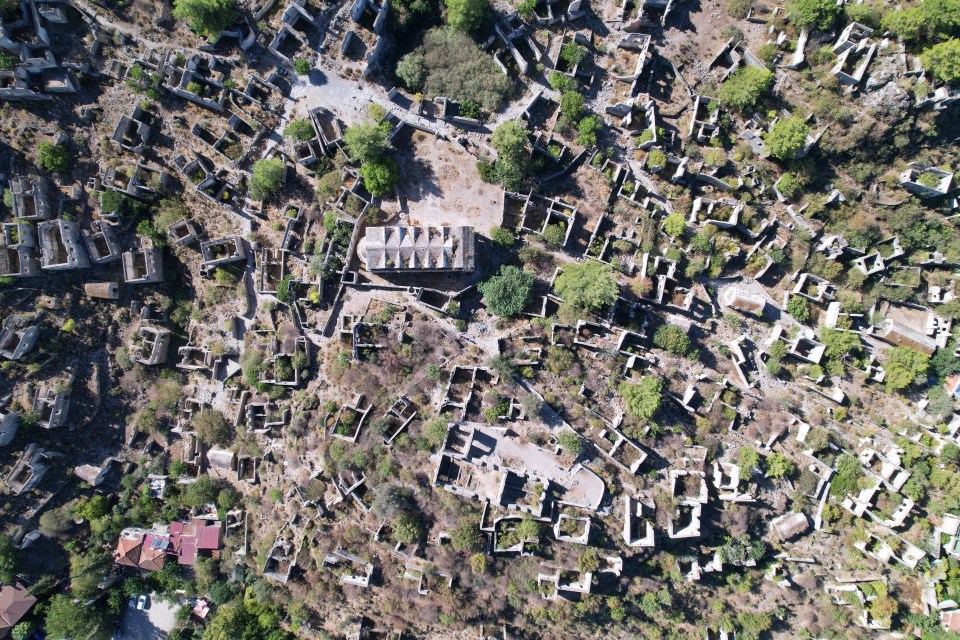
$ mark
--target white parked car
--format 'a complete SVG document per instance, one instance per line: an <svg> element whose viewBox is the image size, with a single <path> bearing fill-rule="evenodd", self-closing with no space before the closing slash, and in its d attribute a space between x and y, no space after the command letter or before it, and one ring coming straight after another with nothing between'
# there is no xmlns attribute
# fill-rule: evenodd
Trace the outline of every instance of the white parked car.
<svg viewBox="0 0 960 640"><path fill-rule="evenodd" d="M136 607L138 610L142 610L145 608L147 601L147 594L141 594L138 599Z"/></svg>

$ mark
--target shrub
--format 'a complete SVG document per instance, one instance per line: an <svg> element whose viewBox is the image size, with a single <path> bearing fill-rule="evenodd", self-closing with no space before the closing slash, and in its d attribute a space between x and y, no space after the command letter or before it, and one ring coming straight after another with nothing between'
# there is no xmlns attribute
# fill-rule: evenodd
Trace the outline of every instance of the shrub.
<svg viewBox="0 0 960 640"><path fill-rule="evenodd" d="M565 243L566 237L565 229L561 222L557 224L549 225L544 229L542 236L548 244L556 246L561 246Z"/></svg>
<svg viewBox="0 0 960 640"><path fill-rule="evenodd" d="M38 155L38 162L41 167L46 170L55 173L65 172L70 166L70 156L69 152L65 146L51 143L47 141L42 141L37 145Z"/></svg>
<svg viewBox="0 0 960 640"><path fill-rule="evenodd" d="M775 452L765 459L765 475L772 478L777 478L786 477L792 475L795 470L795 466L787 457L780 453Z"/></svg>
<svg viewBox="0 0 960 640"><path fill-rule="evenodd" d="M515 241L514 235L507 229L498 226L491 229L490 236L494 244L503 247L511 247Z"/></svg>
<svg viewBox="0 0 960 640"><path fill-rule="evenodd" d="M774 74L766 69L745 65L729 76L720 89L717 96L721 103L742 112L755 107L762 97L773 86Z"/></svg>
<svg viewBox="0 0 960 640"><path fill-rule="evenodd" d="M849 20L857 22L874 29L879 29L884 15L884 10L876 4L865 2L860 4L850 4L845 6L846 13Z"/></svg>
<svg viewBox="0 0 960 640"><path fill-rule="evenodd" d="M582 450L582 442L579 436L571 431L567 430L563 430L557 436L560 446L574 455L579 455Z"/></svg>
<svg viewBox="0 0 960 640"><path fill-rule="evenodd" d="M560 58L566 62L571 69L582 61L586 54L585 49L574 41L569 41L562 46L560 53Z"/></svg>
<svg viewBox="0 0 960 640"><path fill-rule="evenodd" d="M192 30L202 36L214 36L229 27L236 18L234 0L175 0L173 14L176 19L187 22Z"/></svg>
<svg viewBox="0 0 960 640"><path fill-rule="evenodd" d="M705 150L703 156L704 163L708 166L715 167L723 167L727 162L727 153L721 148L712 148L712 147Z"/></svg>
<svg viewBox="0 0 960 640"><path fill-rule="evenodd" d="M627 415L642 421L646 421L653 417L659 409L662 402L662 381L658 378L650 376L644 376L636 383L622 381L618 387L619 394L624 398Z"/></svg>
<svg viewBox="0 0 960 640"><path fill-rule="evenodd" d="M560 104L562 119L567 126L572 126L580 120L584 112L584 96L575 90L567 90L561 94Z"/></svg>
<svg viewBox="0 0 960 640"><path fill-rule="evenodd" d="M749 14L752 4L752 0L727 0L726 5L727 14L736 19L745 19Z"/></svg>
<svg viewBox="0 0 960 640"><path fill-rule="evenodd" d="M653 340L654 345L675 355L685 356L690 352L691 346L691 342L689 337L685 331L676 325L663 325L655 332Z"/></svg>
<svg viewBox="0 0 960 640"><path fill-rule="evenodd" d="M277 193L286 174L286 167L281 159L276 158L258 160L253 166L252 175L250 183L252 195L256 200L261 200L271 196Z"/></svg>
<svg viewBox="0 0 960 640"><path fill-rule="evenodd" d="M666 167L668 160L667 156L661 149L652 149L647 153L646 160L646 166L652 170L660 170Z"/></svg>
<svg viewBox="0 0 960 640"><path fill-rule="evenodd" d="M558 71L553 71L548 77L548 81L551 87L562 94L566 92L575 90L577 85L576 80Z"/></svg>
<svg viewBox="0 0 960 640"><path fill-rule="evenodd" d="M523 0L517 7L518 14L525 20L530 20L534 16L537 0Z"/></svg>
<svg viewBox="0 0 960 640"><path fill-rule="evenodd" d="M284 129L283 134L297 142L301 142L309 140L314 137L314 130L310 121L306 119L298 119L290 122L290 124Z"/></svg>
<svg viewBox="0 0 960 640"><path fill-rule="evenodd" d="M800 153L806 144L806 139L810 128L799 118L793 117L777 121L770 129L764 139L771 156L780 160L786 160L794 158Z"/></svg>
<svg viewBox="0 0 960 640"><path fill-rule="evenodd" d="M233 434L232 430L220 411L213 409L204 409L191 419L191 426L195 431L198 439L208 445L228 445L232 442Z"/></svg>
<svg viewBox="0 0 960 640"><path fill-rule="evenodd" d="M808 321L810 317L810 312L808 300L802 296L794 295L789 300L787 304L787 312L799 322L804 323Z"/></svg>
<svg viewBox="0 0 960 640"><path fill-rule="evenodd" d="M893 11L884 16L881 21L881 28L893 32L898 39L906 43L918 43L923 37L926 24L921 7L911 7L905 9Z"/></svg>
<svg viewBox="0 0 960 640"><path fill-rule="evenodd" d="M794 24L801 28L818 29L824 31L831 29L841 10L833 0L791 0L787 8L787 18Z"/></svg>
<svg viewBox="0 0 960 640"><path fill-rule="evenodd" d="M682 214L678 213L674 213L666 217L663 224L663 231L673 238L679 238L684 235L686 228L686 220Z"/></svg>
<svg viewBox="0 0 960 640"><path fill-rule="evenodd" d="M597 145L597 133L602 129L602 120L598 115L592 114L582 119L578 126L578 143L584 146L590 147Z"/></svg>
<svg viewBox="0 0 960 640"><path fill-rule="evenodd" d="M555 290L565 301L577 308L596 311L611 304L616 300L618 293L617 282L610 265L592 260L588 260L581 263L565 266L563 271L555 280Z"/></svg>
<svg viewBox="0 0 960 640"><path fill-rule="evenodd" d="M777 185L777 188L784 197L791 200L797 196L802 190L802 186L795 174L787 172L783 175Z"/></svg>
<svg viewBox="0 0 960 640"><path fill-rule="evenodd" d="M491 311L501 316L517 316L521 314L526 305L534 283L534 276L511 265L501 266L497 275L493 276L479 286L484 302Z"/></svg>
<svg viewBox="0 0 960 640"><path fill-rule="evenodd" d="M300 58L295 60L294 65L294 70L297 75L308 75L311 70L311 66L310 62L304 59Z"/></svg>

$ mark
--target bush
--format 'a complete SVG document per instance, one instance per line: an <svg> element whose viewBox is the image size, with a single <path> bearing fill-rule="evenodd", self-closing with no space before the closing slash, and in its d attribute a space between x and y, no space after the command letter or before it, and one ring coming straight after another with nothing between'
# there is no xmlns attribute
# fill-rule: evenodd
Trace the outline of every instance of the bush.
<svg viewBox="0 0 960 640"><path fill-rule="evenodd" d="M666 167L668 160L667 156L661 149L651 149L647 154L645 162L646 162L646 166L652 170L660 170Z"/></svg>
<svg viewBox="0 0 960 640"><path fill-rule="evenodd" d="M563 430L557 436L560 446L571 453L576 456L582 452L583 445L579 436L571 431L567 430Z"/></svg>
<svg viewBox="0 0 960 640"><path fill-rule="evenodd" d="M265 199L277 193L286 175L286 168L282 160L277 158L259 160L253 165L252 176L250 185L253 198L259 200Z"/></svg>
<svg viewBox="0 0 960 640"><path fill-rule="evenodd" d="M712 148L712 147L705 150L703 156L704 163L708 166L715 167L721 167L725 165L728 159L726 152L721 148Z"/></svg>
<svg viewBox="0 0 960 640"><path fill-rule="evenodd" d="M602 120L598 115L592 114L582 119L578 126L578 143L587 147L591 147L597 145L597 133L602 129Z"/></svg>
<svg viewBox="0 0 960 640"><path fill-rule="evenodd" d="M844 7L849 20L854 21L874 29L879 29L884 15L884 10L876 4L865 2L861 4L849 4Z"/></svg>
<svg viewBox="0 0 960 640"><path fill-rule="evenodd" d="M791 200L795 198L801 191L803 187L795 174L787 172L783 175L777 185L777 188L784 197Z"/></svg>
<svg viewBox="0 0 960 640"><path fill-rule="evenodd" d="M924 51L921 55L921 59L926 69L930 71L935 78L947 83L954 83L960 81L960 39L951 39Z"/></svg>
<svg viewBox="0 0 960 640"><path fill-rule="evenodd" d="M566 62L571 69L581 62L584 58L586 54L586 50L574 41L569 41L562 46L560 53L560 58Z"/></svg>
<svg viewBox="0 0 960 640"><path fill-rule="evenodd" d="M487 111L496 111L503 105L513 90L512 81L501 73L490 55L482 51L470 37L453 28L436 28L425 33L423 45L414 52L422 57L422 68L418 58L404 65L402 79L406 82L419 79L420 74L413 72L423 68L426 72L421 89L430 96L445 96L458 101L471 100L479 104ZM398 76L401 70L398 65Z"/></svg>
<svg viewBox="0 0 960 640"><path fill-rule="evenodd" d="M582 117L585 109L583 95L574 90L567 90L561 94L560 106L563 122L568 126L574 126Z"/></svg>
<svg viewBox="0 0 960 640"><path fill-rule="evenodd" d="M752 4L752 0L727 0L726 5L727 14L736 19L745 19L749 14Z"/></svg>
<svg viewBox="0 0 960 640"><path fill-rule="evenodd" d="M787 309L788 313L801 323L807 322L810 318L810 312L808 300L802 296L798 295L794 295L789 300L787 304Z"/></svg>
<svg viewBox="0 0 960 640"><path fill-rule="evenodd" d="M551 87L562 94L566 92L575 90L577 86L577 81L569 76L558 71L553 71L548 77L548 81Z"/></svg>
<svg viewBox="0 0 960 640"><path fill-rule="evenodd" d="M765 463L765 476L775 478L787 477L793 474L795 470L795 466L787 457L780 453L775 452L766 458Z"/></svg>
<svg viewBox="0 0 960 640"><path fill-rule="evenodd" d="M55 173L63 172L68 170L70 166L70 156L69 152L65 146L51 143L47 141L42 141L37 145L38 153L38 162L41 167L46 170Z"/></svg>
<svg viewBox="0 0 960 640"><path fill-rule="evenodd" d="M686 228L686 219L681 213L673 213L665 218L663 225L663 231L673 238L679 238L684 235Z"/></svg>
<svg viewBox="0 0 960 640"><path fill-rule="evenodd" d="M515 241L514 235L507 229L498 226L491 229L490 237L493 243L502 247L511 247Z"/></svg>
<svg viewBox="0 0 960 640"><path fill-rule="evenodd" d="M297 75L308 75L311 70L311 65L308 60L302 59L297 59L294 63L294 70Z"/></svg>
<svg viewBox="0 0 960 640"><path fill-rule="evenodd" d="M922 9L918 6L890 12L881 20L881 28L893 32L898 39L906 43L917 43L923 38L926 24Z"/></svg>
<svg viewBox="0 0 960 640"><path fill-rule="evenodd" d="M537 3L537 0L523 0L516 8L519 15L525 20L529 20L534 16Z"/></svg>
<svg viewBox="0 0 960 640"><path fill-rule="evenodd" d="M831 28L839 15L840 9L834 0L791 0L787 9L787 18L794 24L801 28L816 29L825 31Z"/></svg>
<svg viewBox="0 0 960 640"><path fill-rule="evenodd" d="M542 236L548 244L555 246L561 246L565 244L566 236L566 232L562 223L557 224L549 225L544 229Z"/></svg>
<svg viewBox="0 0 960 640"><path fill-rule="evenodd" d="M618 387L619 394L624 398L627 414L636 419L646 421L653 417L660 408L662 401L662 381L658 378L650 376L643 376L637 384L622 380Z"/></svg>
<svg viewBox="0 0 960 640"><path fill-rule="evenodd" d="M283 134L297 142L307 141L313 138L315 134L313 127L310 121L306 119L298 119L290 122L290 124L284 129Z"/></svg>
<svg viewBox="0 0 960 640"><path fill-rule="evenodd" d="M685 356L690 352L691 346L691 342L689 337L685 331L676 325L663 325L655 332L653 340L654 345L675 355Z"/></svg>
<svg viewBox="0 0 960 640"><path fill-rule="evenodd" d="M467 33L477 31L489 21L489 0L446 0L447 10L447 22L451 27Z"/></svg>
<svg viewBox="0 0 960 640"><path fill-rule="evenodd" d="M788 160L796 157L803 149L806 144L806 139L810 128L799 118L793 117L788 119L779 120L771 127L764 139L771 156L780 160Z"/></svg>
<svg viewBox="0 0 960 640"><path fill-rule="evenodd" d="M231 26L236 17L234 9L235 5L234 0L175 0L173 14L176 19L187 22L192 30L200 36L214 36Z"/></svg>
<svg viewBox="0 0 960 640"><path fill-rule="evenodd" d="M742 112L755 107L760 100L773 85L774 79L774 74L766 69L745 65L729 76L720 89L717 96L722 104Z"/></svg>
<svg viewBox="0 0 960 640"><path fill-rule="evenodd" d="M511 265L500 267L498 274L479 285L479 289L488 308L498 315L507 317L520 315L527 304L534 282L534 276Z"/></svg>
<svg viewBox="0 0 960 640"><path fill-rule="evenodd" d="M597 311L613 303L618 295L617 282L610 265L592 260L588 260L582 263L567 265L556 279L554 287L557 293L566 302L579 309Z"/></svg>

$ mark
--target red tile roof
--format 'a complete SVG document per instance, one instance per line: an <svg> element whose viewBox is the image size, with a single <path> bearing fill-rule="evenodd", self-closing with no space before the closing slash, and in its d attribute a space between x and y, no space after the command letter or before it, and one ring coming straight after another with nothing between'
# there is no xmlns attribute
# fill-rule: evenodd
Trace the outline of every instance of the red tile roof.
<svg viewBox="0 0 960 640"><path fill-rule="evenodd" d="M14 586L0 586L0 637L5 636L31 608L36 603L36 598L29 594L27 590L19 584Z"/></svg>

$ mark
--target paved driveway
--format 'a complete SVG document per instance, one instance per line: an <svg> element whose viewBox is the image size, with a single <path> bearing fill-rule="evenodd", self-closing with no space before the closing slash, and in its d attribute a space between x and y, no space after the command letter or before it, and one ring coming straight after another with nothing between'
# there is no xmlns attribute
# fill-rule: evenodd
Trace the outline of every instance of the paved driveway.
<svg viewBox="0 0 960 640"><path fill-rule="evenodd" d="M133 640L166 640L168 632L174 628L176 623L176 612L181 605L172 605L165 601L155 598L155 594L149 594L147 601L146 609L140 610L127 608L124 617L123 631L122 638Z"/></svg>

